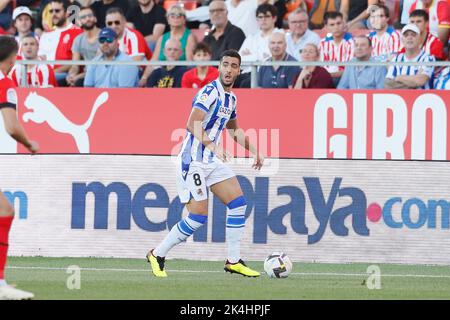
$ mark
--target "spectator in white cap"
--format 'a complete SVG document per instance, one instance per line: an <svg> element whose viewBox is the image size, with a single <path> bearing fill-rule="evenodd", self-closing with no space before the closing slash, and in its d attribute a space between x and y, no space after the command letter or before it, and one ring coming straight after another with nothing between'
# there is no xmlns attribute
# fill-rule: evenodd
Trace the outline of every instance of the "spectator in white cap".
<svg viewBox="0 0 450 320"><path fill-rule="evenodd" d="M22 39L30 34L33 34L32 28L33 24L32 12L28 7L24 6L19 6L14 9L12 16L13 21L13 25L16 30L16 34L15 38L19 46L18 56L22 56L22 49L21 45Z"/></svg>
<svg viewBox="0 0 450 320"><path fill-rule="evenodd" d="M397 65L389 67L385 82L385 88L394 89L430 89L430 80L433 76L434 67L428 66L424 66L423 63L435 61L435 58L421 50L421 41L419 28L414 24L407 24L402 30L402 43L405 49L405 52L396 54L392 60L394 62L416 62L418 65L410 66L401 66Z"/></svg>

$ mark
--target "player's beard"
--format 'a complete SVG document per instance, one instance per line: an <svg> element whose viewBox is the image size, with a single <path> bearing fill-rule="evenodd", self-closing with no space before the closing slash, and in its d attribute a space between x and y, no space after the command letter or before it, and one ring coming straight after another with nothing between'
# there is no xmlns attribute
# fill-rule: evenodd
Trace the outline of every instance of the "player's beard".
<svg viewBox="0 0 450 320"><path fill-rule="evenodd" d="M88 24L84 24L81 26L83 30L89 31L93 29L95 27L95 23L93 23L89 25Z"/></svg>
<svg viewBox="0 0 450 320"><path fill-rule="evenodd" d="M63 17L56 22L54 22L54 25L58 27L61 27L65 25L66 21L66 19L64 15Z"/></svg>
<svg viewBox="0 0 450 320"><path fill-rule="evenodd" d="M222 75L220 77L220 81L223 87L226 88L232 88L235 82L237 77L233 77L235 78L230 81L231 82L226 82L226 81Z"/></svg>

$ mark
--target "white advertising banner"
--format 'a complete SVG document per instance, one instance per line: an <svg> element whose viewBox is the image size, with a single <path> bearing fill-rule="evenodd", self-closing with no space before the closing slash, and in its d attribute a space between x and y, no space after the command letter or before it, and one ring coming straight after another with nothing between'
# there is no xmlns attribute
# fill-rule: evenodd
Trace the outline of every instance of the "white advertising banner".
<svg viewBox="0 0 450 320"><path fill-rule="evenodd" d="M272 167L255 173L247 160L230 164L239 179L248 204L245 234L242 241L242 256L248 260L262 260L273 251L285 251L294 261L315 262L357 262L435 264L450 265L450 162L343 160L313 160L283 159L272 162ZM144 258L148 250L156 246L187 211L180 203L176 192L175 165L171 157L157 156L93 155L2 155L0 172L2 192L14 203L16 214L10 238L10 256L44 256ZM226 256L225 229L226 208L217 198L211 197L209 214L207 225L198 230L188 241L174 248L167 257L203 260L224 260Z"/></svg>

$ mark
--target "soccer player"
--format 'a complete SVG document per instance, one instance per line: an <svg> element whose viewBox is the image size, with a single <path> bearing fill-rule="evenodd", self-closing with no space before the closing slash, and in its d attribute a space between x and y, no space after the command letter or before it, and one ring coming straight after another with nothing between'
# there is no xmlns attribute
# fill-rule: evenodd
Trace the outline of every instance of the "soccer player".
<svg viewBox="0 0 450 320"><path fill-rule="evenodd" d="M226 50L221 54L219 68L219 78L213 81L201 89L194 99L190 116L187 125L187 134L178 157L177 180L177 187L181 202L186 203L189 215L174 226L164 240L147 254L147 258L151 265L153 274L158 277L168 277L164 269L166 256L170 249L185 240L206 222L208 211L208 198L207 187L227 206L229 210L226 222L226 239L228 246L228 255L224 268L225 272L235 273L250 277L258 277L260 273L247 267L240 255L240 240L243 233L245 224L246 202L236 176L229 167L224 164L230 158L227 153L219 144L222 131L227 128L234 140L254 155L253 167L258 170L262 167L264 159L263 155L257 151L237 124L236 105L236 97L231 89L240 72L241 58L238 52L234 50Z"/></svg>
<svg viewBox="0 0 450 320"><path fill-rule="evenodd" d="M14 88L15 86L12 80L6 76L11 70L15 63L18 50L18 45L16 41L13 37L5 36L0 36L0 109L5 125L6 130L10 136L23 145L33 154L37 152L39 147L36 142L29 140L23 128L17 118L16 111L17 96ZM30 299L35 296L31 293L20 290L8 285L5 280L4 272L6 263L8 246L8 237L14 215L14 209L0 190L0 300L17 300Z"/></svg>

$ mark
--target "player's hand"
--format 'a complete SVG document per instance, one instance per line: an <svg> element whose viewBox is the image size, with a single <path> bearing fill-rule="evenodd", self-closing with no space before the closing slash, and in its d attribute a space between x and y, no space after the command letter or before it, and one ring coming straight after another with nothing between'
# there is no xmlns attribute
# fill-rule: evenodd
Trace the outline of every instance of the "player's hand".
<svg viewBox="0 0 450 320"><path fill-rule="evenodd" d="M216 145L214 149L214 153L218 159L219 159L224 162L228 162L231 158L231 156L227 153L226 149L225 151L222 147Z"/></svg>
<svg viewBox="0 0 450 320"><path fill-rule="evenodd" d="M29 153L36 154L39 150L39 144L35 141L30 141L30 145L26 147L28 148L27 149L31 152Z"/></svg>
<svg viewBox="0 0 450 320"><path fill-rule="evenodd" d="M141 78L139 81L138 86L141 87L146 87L147 83L147 78Z"/></svg>
<svg viewBox="0 0 450 320"><path fill-rule="evenodd" d="M258 152L254 157L254 162L252 166L255 170L260 170L263 165L264 161L264 156L260 153Z"/></svg>

